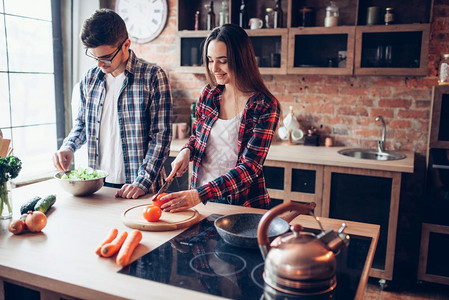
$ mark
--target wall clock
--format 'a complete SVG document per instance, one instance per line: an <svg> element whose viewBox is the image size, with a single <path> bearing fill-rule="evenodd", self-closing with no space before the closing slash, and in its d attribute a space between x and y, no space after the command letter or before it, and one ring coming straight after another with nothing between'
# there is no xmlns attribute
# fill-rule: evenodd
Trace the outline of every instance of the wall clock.
<svg viewBox="0 0 449 300"><path fill-rule="evenodd" d="M166 24L168 13L168 9L167 0L116 0L116 11L124 20L126 24L130 39L135 42L140 43L146 43L156 38L162 31Z"/></svg>

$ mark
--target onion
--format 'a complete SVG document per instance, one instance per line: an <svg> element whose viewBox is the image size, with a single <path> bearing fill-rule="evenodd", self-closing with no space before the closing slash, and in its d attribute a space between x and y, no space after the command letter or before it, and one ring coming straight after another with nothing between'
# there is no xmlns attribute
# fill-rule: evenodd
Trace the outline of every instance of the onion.
<svg viewBox="0 0 449 300"><path fill-rule="evenodd" d="M25 229L25 222L19 219L20 220L15 220L10 223L9 227L9 231L14 234L17 235L22 234Z"/></svg>
<svg viewBox="0 0 449 300"><path fill-rule="evenodd" d="M34 232L39 232L45 227L47 223L47 219L45 214L39 211L29 211L25 221L27 227L29 231Z"/></svg>

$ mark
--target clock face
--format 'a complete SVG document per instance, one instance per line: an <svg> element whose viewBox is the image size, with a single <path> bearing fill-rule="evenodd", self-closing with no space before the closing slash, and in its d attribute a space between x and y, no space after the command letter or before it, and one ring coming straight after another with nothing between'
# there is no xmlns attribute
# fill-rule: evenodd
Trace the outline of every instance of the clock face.
<svg viewBox="0 0 449 300"><path fill-rule="evenodd" d="M130 39L138 43L146 43L156 38L162 31L166 23L168 13L167 4L167 0L117 0L116 5L116 12L122 17L126 24Z"/></svg>

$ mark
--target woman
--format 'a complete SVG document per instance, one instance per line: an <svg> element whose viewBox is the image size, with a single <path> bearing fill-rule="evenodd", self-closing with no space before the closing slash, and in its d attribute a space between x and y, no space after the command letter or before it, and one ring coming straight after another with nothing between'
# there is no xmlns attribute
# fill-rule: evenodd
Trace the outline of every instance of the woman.
<svg viewBox="0 0 449 300"><path fill-rule="evenodd" d="M161 206L165 211L178 212L194 206L201 202L214 201L250 207L270 208L270 199L266 189L263 173L263 165L279 119L280 107L279 102L268 90L263 81L257 66L251 42L247 34L241 27L231 24L227 24L213 30L206 39L203 54L203 60L206 66L206 78L208 83L203 90L196 108L196 119L188 142L172 163L172 171L166 180L176 176L180 176L188 170L189 161L193 161L193 170L191 184L193 189L168 194L160 200L166 202Z"/></svg>

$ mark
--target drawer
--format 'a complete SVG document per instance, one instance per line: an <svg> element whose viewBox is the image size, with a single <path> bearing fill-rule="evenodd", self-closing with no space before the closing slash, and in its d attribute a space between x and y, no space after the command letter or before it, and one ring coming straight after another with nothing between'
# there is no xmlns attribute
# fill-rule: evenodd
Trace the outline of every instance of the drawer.
<svg viewBox="0 0 449 300"><path fill-rule="evenodd" d="M316 178L316 172L315 170L293 169L292 170L292 180L291 191L294 192L299 192L303 193L314 194L316 190L315 186Z"/></svg>

